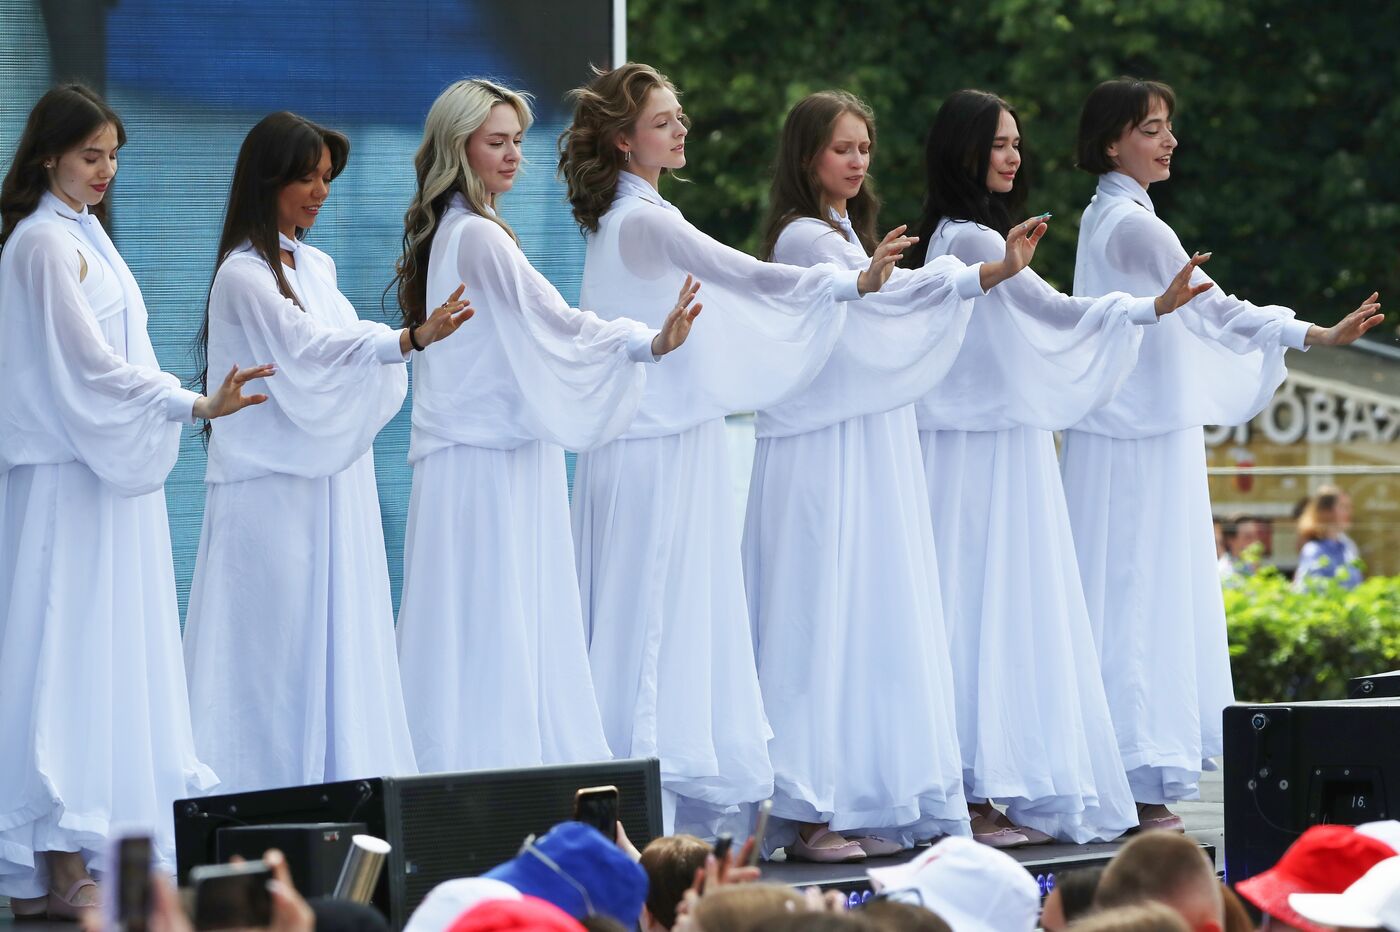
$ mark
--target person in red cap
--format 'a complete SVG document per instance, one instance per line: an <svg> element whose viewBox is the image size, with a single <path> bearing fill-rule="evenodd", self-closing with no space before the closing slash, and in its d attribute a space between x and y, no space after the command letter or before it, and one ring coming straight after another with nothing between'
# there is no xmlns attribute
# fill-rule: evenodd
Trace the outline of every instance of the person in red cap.
<svg viewBox="0 0 1400 932"><path fill-rule="evenodd" d="M1342 893L1377 861L1396 856L1396 851L1386 844L1349 826L1333 825L1318 825L1309 828L1293 843L1273 868L1238 883L1234 890L1264 913L1261 931L1298 930L1305 932L1327 932L1326 928L1309 921L1297 913L1289 904L1289 895L1296 893Z"/></svg>
<svg viewBox="0 0 1400 932"><path fill-rule="evenodd" d="M454 921L446 932L511 932L515 930L529 930L533 932L583 932L583 926L571 916L549 902L530 896L525 896L517 900L487 900L473 907Z"/></svg>

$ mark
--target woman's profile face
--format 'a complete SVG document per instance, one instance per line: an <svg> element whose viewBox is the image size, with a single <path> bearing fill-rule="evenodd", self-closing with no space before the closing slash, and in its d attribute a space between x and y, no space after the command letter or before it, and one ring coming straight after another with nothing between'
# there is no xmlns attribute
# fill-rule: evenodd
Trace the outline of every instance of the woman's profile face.
<svg viewBox="0 0 1400 932"><path fill-rule="evenodd" d="M683 168L686 164L685 141L688 131L680 104L673 92L668 87L653 87L646 95L638 118L631 131L624 134L618 145L626 153L630 153L630 164L635 168L654 170Z"/></svg>
<svg viewBox="0 0 1400 932"><path fill-rule="evenodd" d="M1013 189L1016 175L1022 163L1022 158L1020 149L1021 139L1016 121L1009 111L1001 109L996 133L991 146L986 183L987 189L994 193L1008 193Z"/></svg>
<svg viewBox="0 0 1400 932"><path fill-rule="evenodd" d="M485 122L467 138L467 162L492 197L509 191L513 185L520 165L522 155L523 131L519 117L513 106L503 102L493 105Z"/></svg>
<svg viewBox="0 0 1400 932"><path fill-rule="evenodd" d="M79 145L55 159L53 166L48 168L50 190L76 212L101 203L117 171L118 133L112 123L105 123Z"/></svg>
<svg viewBox="0 0 1400 932"><path fill-rule="evenodd" d="M1169 179L1171 172L1171 162L1177 143L1166 103L1159 98L1154 100L1144 120L1126 128L1119 138L1108 146L1107 153L1118 170L1130 176L1145 188L1153 183Z"/></svg>
<svg viewBox="0 0 1400 932"><path fill-rule="evenodd" d="M313 226L321 207L328 196L331 180L332 164L329 149L323 145L318 165L304 176L285 185L278 193L278 227L283 234L292 237L296 228L307 229Z"/></svg>

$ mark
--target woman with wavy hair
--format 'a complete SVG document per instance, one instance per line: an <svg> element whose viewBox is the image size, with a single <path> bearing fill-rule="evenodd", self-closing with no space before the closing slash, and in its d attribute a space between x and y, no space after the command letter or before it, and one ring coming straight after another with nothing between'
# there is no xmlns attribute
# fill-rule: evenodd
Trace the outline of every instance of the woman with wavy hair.
<svg viewBox="0 0 1400 932"><path fill-rule="evenodd" d="M911 402L939 382L956 353L981 288L978 268L948 258L918 271L893 271L887 289L909 299L896 313L850 316L833 354L807 389L756 415L757 440L743 541L744 581L756 642L759 677L775 736L769 746L776 774L774 813L787 821L771 837L797 859L832 861L893 854L917 839L969 832L934 551ZM843 91L824 91L802 98L787 115L780 139L761 256L797 266L865 267L876 249L879 202L868 178L875 144L875 116L861 100ZM916 287L952 278L960 301ZM898 682L903 699L893 706L882 699L885 682ZM1002 249L1034 249L1022 229Z"/></svg>
<svg viewBox="0 0 1400 932"><path fill-rule="evenodd" d="M1383 321L1376 293L1331 328L1310 324L1285 307L1256 305L1215 288L1145 332L1136 363L1109 402L1091 412L1063 434L1061 471L1080 570L1119 746L1143 827L1182 830L1183 822L1166 807L1175 800L1195 798L1201 773L1222 750L1221 710L1233 700L1223 603L1212 532L1202 425L1243 423L1262 410L1286 375L1286 350L1351 343ZM1177 144L1172 122L1176 99L1170 86L1121 77L1092 90L1082 109L1077 146L1079 167L1097 177L1097 189L1080 222L1074 293L1095 297L1115 290L1149 294L1167 283L1187 256L1178 238L1156 211L1147 189L1171 178ZM1196 282L1211 281L1197 269Z"/></svg>
<svg viewBox="0 0 1400 932"><path fill-rule="evenodd" d="M1098 299L1063 296L1029 268L976 302L979 306L946 378L916 405L951 654L965 785L976 839L1002 848L1058 839L1080 843L1114 838L1137 824L1105 699L1058 474L1053 434L1107 400L1135 363L1144 328L1209 286L1188 284L1200 257L1186 261L1156 300L1114 293ZM992 93L963 89L946 98L926 136L926 201L911 262L974 261L998 254L1002 238L1027 198L1020 126L1014 109ZM1007 805L1005 816L991 801Z"/></svg>
<svg viewBox="0 0 1400 932"><path fill-rule="evenodd" d="M723 417L730 412L774 408L812 381L828 360L851 316L901 314L909 305L954 309L967 299L966 288L988 287L1015 271L1027 256L981 266L969 285L951 270L891 285L894 295L861 295L882 290L907 240L892 230L864 268L796 267L760 261L719 244L691 225L657 191L661 177L684 166L687 125L674 85L648 65L632 63L604 72L574 92L574 121L560 139L560 169L566 180L575 218L588 237L582 300L606 317L637 306L657 305L682 268L706 281L707 321L672 363L649 378L636 419L623 437L579 457L573 508L574 532L595 686L610 747L619 756L659 756L669 827L712 836L747 803L771 795L773 774L766 743L771 735L758 686L743 580ZM824 684L801 682L787 701L799 703Z"/></svg>
<svg viewBox="0 0 1400 932"><path fill-rule="evenodd" d="M371 444L381 428L400 408L406 395L408 354L452 335L473 312L458 288L424 320L399 330L360 318L338 288L334 260L302 239L315 222L350 151L346 137L291 113L278 111L253 126L241 146L234 172L201 343L209 372L247 355L270 359L279 374L267 383L269 401L250 415L212 432L206 476L206 507L187 614L185 649L197 746L231 792L416 772L394 650L393 615Z"/></svg>
<svg viewBox="0 0 1400 932"><path fill-rule="evenodd" d="M14 917L73 920L95 911L100 899L86 865L105 855L114 825L145 825L154 829L157 860L174 864L172 803L218 782L194 751L180 648L179 618L163 484L177 458L182 426L200 418L217 418L266 399L241 394L244 383L271 375L271 367L229 368L220 386L208 398L181 388L175 376L161 371L147 332L147 308L134 278L102 224L125 133L120 119L96 94L78 84L48 90L33 108L0 189L0 603L0 874L0 895L8 895Z"/></svg>
<svg viewBox="0 0 1400 932"><path fill-rule="evenodd" d="M701 306L693 303L699 284L686 277L658 313L660 331L624 317L610 322L574 308L530 265L498 207L522 169L522 142L533 117L526 96L485 79L454 82L431 106L415 161L417 190L405 217L404 247L396 281L406 324L418 324L426 306L466 280L477 302L493 310L473 323L472 341L449 341L423 354L416 364L410 455L415 470L407 528L398 638L406 706L418 764L427 771L512 767L609 759L589 673L570 530L563 447L583 451L620 435L637 411L650 364L682 345Z"/></svg>

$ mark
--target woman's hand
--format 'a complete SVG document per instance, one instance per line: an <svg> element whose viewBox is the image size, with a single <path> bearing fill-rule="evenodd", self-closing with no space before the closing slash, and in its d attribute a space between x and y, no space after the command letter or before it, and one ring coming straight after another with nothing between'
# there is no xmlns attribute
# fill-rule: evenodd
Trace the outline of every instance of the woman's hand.
<svg viewBox="0 0 1400 932"><path fill-rule="evenodd" d="M1305 345L1318 345L1342 346L1352 344L1364 334L1382 323L1385 318L1380 310L1379 295L1376 291L1366 301L1337 324L1331 327L1323 328L1316 325L1311 326L1305 339Z"/></svg>
<svg viewBox="0 0 1400 932"><path fill-rule="evenodd" d="M693 322L703 308L702 304L693 302L702 284L688 274L673 308L668 314L659 333L654 338L651 345L653 355L660 358L676 349L684 343L688 336Z"/></svg>
<svg viewBox="0 0 1400 932"><path fill-rule="evenodd" d="M451 335L467 320L471 318L475 312L470 305L470 301L462 298L466 284L461 284L443 304L434 309L424 322L414 329L411 338L407 330L403 336L408 341L410 350L415 337L418 344L424 348Z"/></svg>
<svg viewBox="0 0 1400 932"><path fill-rule="evenodd" d="M875 250L868 268L860 273L858 280L858 291L862 295L880 290L890 277L898 261L902 258L904 250L918 241L918 236L903 236L908 225L900 225L887 233Z"/></svg>
<svg viewBox="0 0 1400 932"><path fill-rule="evenodd" d="M192 414L197 418L210 420L234 413L245 407L263 403L269 399L266 394L243 395L242 389L246 382L275 375L276 365L266 364L246 369L240 369L235 365L215 392L208 396L201 396L194 402Z"/></svg>
<svg viewBox="0 0 1400 932"><path fill-rule="evenodd" d="M1195 253L1175 276L1165 291L1155 299L1154 305L1156 313L1159 318L1174 311L1197 296L1213 287L1213 282L1206 282L1199 285L1191 285L1190 281L1195 269L1210 259L1211 253Z"/></svg>
<svg viewBox="0 0 1400 932"><path fill-rule="evenodd" d="M984 292L1010 278L1030 264L1040 240L1047 230L1050 214L1046 213L1029 219L1011 229L1006 238L1004 258L999 261L981 264L980 283Z"/></svg>

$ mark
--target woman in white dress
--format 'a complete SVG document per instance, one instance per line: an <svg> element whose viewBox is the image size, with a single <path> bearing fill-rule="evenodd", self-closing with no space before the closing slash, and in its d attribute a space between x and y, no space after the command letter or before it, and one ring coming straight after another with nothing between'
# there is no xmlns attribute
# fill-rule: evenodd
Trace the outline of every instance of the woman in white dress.
<svg viewBox="0 0 1400 932"><path fill-rule="evenodd" d="M1181 830L1182 822L1165 804L1196 797L1200 773L1221 750L1221 712L1233 699L1223 606L1214 550L1202 427L1246 422L1263 408L1285 376L1284 350L1349 343L1382 321L1375 294L1333 328L1301 322L1289 308L1256 305L1215 288L1145 332L1137 363L1108 403L1090 413L1064 434L1061 467L1077 556L1119 746L1143 827ZM1078 165L1098 177L1097 193L1083 214L1077 251L1075 294L1095 296L1117 290L1140 295L1161 290L1187 257L1176 235L1156 214L1147 187L1169 178L1176 141L1170 124L1176 101L1170 87L1154 82L1118 78L1098 86L1084 104L1079 130ZM1196 282L1210 281L1197 269Z"/></svg>
<svg viewBox="0 0 1400 932"><path fill-rule="evenodd" d="M114 826L142 826L153 831L158 861L174 864L173 801L211 788L218 780L195 752L189 716L163 483L176 460L182 425L231 413L266 397L241 395L242 384L271 374L270 366L231 371L210 398L182 389L175 376L161 372L147 332L147 311L136 282L101 224L125 133L119 118L90 89L67 84L47 92L33 109L0 191L0 634L0 887L17 918L77 919L100 902L88 868L100 869Z"/></svg>
<svg viewBox="0 0 1400 932"><path fill-rule="evenodd" d="M705 281L707 321L667 365L650 374L637 417L623 437L578 457L572 521L594 681L609 745L616 755L660 757L667 826L708 836L728 825L745 832L740 806L772 794L772 769L766 746L771 733L763 711L746 608L723 416L731 412L774 407L813 379L830 356L849 314L880 313L879 295L853 300L882 286L900 250L893 233L864 270L825 265L808 269L763 262L723 246L693 227L657 191L661 175L684 166L687 125L673 85L649 66L632 63L601 74L575 93L575 120L561 139L560 166L578 222L589 235L581 301L606 318L664 306L682 269ZM922 279L915 286L925 307L958 299L951 272ZM979 270L984 287L1007 273L996 263ZM895 309L909 305L908 297L894 300Z"/></svg>
<svg viewBox="0 0 1400 932"><path fill-rule="evenodd" d="M1137 816L1118 753L1079 578L1051 431L1067 427L1109 397L1136 361L1143 330L1209 285L1189 286L1195 258L1182 267L1156 300L1115 293L1100 299L1067 297L1028 268L978 301L978 307L949 375L916 406L953 668L964 784L973 815L974 838L999 848L1059 840L1079 843L1108 840L1137 825ZM927 187L918 243L909 255L916 264L951 255L967 263L996 255L1012 218L1026 201L1018 117L1007 103L987 92L964 89L945 100L928 133L925 162ZM1008 806L1004 816L989 800Z"/></svg>
<svg viewBox="0 0 1400 932"><path fill-rule="evenodd" d="M610 758L589 672L570 526L563 446L580 451L615 438L632 421L646 383L646 366L682 344L701 305L690 306L699 285L686 278L659 332L628 318L611 321L571 308L555 288L531 266L497 208L522 166L521 145L532 116L525 96L487 80L456 81L432 105L415 162L419 187L405 218L405 250L399 266L398 292L408 325L422 321L426 306L467 280L479 305L493 309L473 323L471 339L446 342L419 357L415 369L410 461L414 464L398 634L405 702L418 765L425 771L515 767Z"/></svg>
<svg viewBox="0 0 1400 932"><path fill-rule="evenodd" d="M393 615L371 447L375 435L403 404L408 353L451 335L472 312L457 290L421 324L400 330L360 319L338 288L332 258L299 239L311 228L349 154L346 137L281 111L265 118L250 131L239 152L207 312L203 342L211 372L251 353L272 360L279 376L268 383L269 402L250 416L219 426L210 439L205 513L188 610L185 645L196 745L230 792L416 772L394 650Z"/></svg>
<svg viewBox="0 0 1400 932"><path fill-rule="evenodd" d="M955 357L981 286L979 266L943 259L917 271L895 271L882 291L893 313L850 316L835 350L811 385L782 403L757 413L757 441L743 541L744 584L755 637L760 683L775 736L770 743L776 782L773 814L786 822L770 833L770 844L785 844L790 857L824 862L893 854L919 839L969 832L938 577L912 402L937 384ZM870 108L847 92L821 92L802 99L789 113L782 133L761 255L779 263L861 269L880 248L875 230L879 203L867 180L876 130ZM1028 262L1043 227L1035 220L1000 243L1001 251L983 258L1015 269ZM952 277L956 294L919 286ZM896 252L912 242L897 229ZM895 699L882 687L898 683Z"/></svg>

